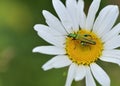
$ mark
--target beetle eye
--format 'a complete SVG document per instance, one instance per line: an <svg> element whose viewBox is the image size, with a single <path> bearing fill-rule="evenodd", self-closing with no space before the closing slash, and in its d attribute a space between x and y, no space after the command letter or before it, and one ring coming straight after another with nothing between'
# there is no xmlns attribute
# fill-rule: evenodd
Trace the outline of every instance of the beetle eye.
<svg viewBox="0 0 120 86"><path fill-rule="evenodd" d="M90 37L92 36L88 34L84 34L84 37Z"/></svg>
<svg viewBox="0 0 120 86"><path fill-rule="evenodd" d="M83 36L87 37L90 35L86 34Z"/></svg>

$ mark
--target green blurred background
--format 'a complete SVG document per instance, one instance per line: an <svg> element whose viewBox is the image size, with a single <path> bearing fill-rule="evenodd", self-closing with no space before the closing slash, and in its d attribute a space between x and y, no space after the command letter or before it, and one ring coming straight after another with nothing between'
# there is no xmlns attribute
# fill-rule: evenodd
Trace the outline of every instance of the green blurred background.
<svg viewBox="0 0 120 86"><path fill-rule="evenodd" d="M42 15L42 10L47 10L51 12L55 15L56 15L52 5L52 1L50 0L0 0L0 86L64 86L68 67L59 69L54 69L47 71L43 71L41 68L42 65L51 58L53 57L41 54L36 53L32 53L32 49L37 46L42 45L46 45L48 44L37 35L36 31L33 30L33 26L36 24L40 23L45 24L45 21L43 16ZM111 86L120 86L120 78L119 80L120 74L120 68L118 65L101 62L100 63L100 67L101 65L106 72L107 72L111 79ZM120 1L118 0L102 0L101 7L101 8L109 4L116 4L120 6ZM73 82L73 86L85 86L85 83L83 79L82 81L78 82ZM86 11L92 1L92 0L85 0L86 7ZM119 18L117 22L119 22L120 18ZM65 0L61 1L65 2Z"/></svg>

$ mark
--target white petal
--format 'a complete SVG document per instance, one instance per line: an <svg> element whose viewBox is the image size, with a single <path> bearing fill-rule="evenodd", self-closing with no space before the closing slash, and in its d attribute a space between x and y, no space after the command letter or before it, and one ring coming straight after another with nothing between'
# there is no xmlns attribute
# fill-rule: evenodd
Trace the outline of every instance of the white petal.
<svg viewBox="0 0 120 86"><path fill-rule="evenodd" d="M86 86L96 86L95 82L92 75L89 67L86 67Z"/></svg>
<svg viewBox="0 0 120 86"><path fill-rule="evenodd" d="M52 0L54 8L59 17L62 22L62 24L63 24L65 28L69 33L72 32L72 28L71 30L73 24L69 14L67 10L63 4L60 0Z"/></svg>
<svg viewBox="0 0 120 86"><path fill-rule="evenodd" d="M71 60L70 61L68 57L63 55L58 55L60 56L56 56L54 57L43 65L42 67L45 71L53 68L59 68L67 66L71 64L72 63Z"/></svg>
<svg viewBox="0 0 120 86"><path fill-rule="evenodd" d="M79 26L77 16L77 1L75 0L66 0L66 8L68 11L71 18L73 22L73 26L71 27L75 30L73 31L78 31L79 30Z"/></svg>
<svg viewBox="0 0 120 86"><path fill-rule="evenodd" d="M85 67L83 65L79 65L79 66L76 71L75 81L77 81L81 80L85 77L86 73Z"/></svg>
<svg viewBox="0 0 120 86"><path fill-rule="evenodd" d="M78 0L77 13L78 24L79 22L80 24L81 29L84 29L85 27L86 20L86 16L84 12L84 1L82 0Z"/></svg>
<svg viewBox="0 0 120 86"><path fill-rule="evenodd" d="M112 57L118 59L120 59L120 50L104 50L102 54L103 56L108 57Z"/></svg>
<svg viewBox="0 0 120 86"><path fill-rule="evenodd" d="M93 31L99 35L101 37L110 30L113 26L118 16L119 12L118 7L114 5L108 5L110 6L106 6L106 7L102 9L97 18L93 27Z"/></svg>
<svg viewBox="0 0 120 86"><path fill-rule="evenodd" d="M104 56L100 58L100 60L113 63L120 65L120 60L115 58L109 57L104 57Z"/></svg>
<svg viewBox="0 0 120 86"><path fill-rule="evenodd" d="M69 68L67 78L65 86L71 86L73 79L74 79L76 70L78 66L77 65L73 63L73 65L72 63L70 67Z"/></svg>
<svg viewBox="0 0 120 86"><path fill-rule="evenodd" d="M53 30L51 33L51 29L48 27L44 25L38 24L37 23L34 27L34 28L38 33L39 36L49 43L50 43L57 46L63 46L63 45L65 41L65 37L59 36L54 36L53 34ZM58 39L59 39L59 40L58 41Z"/></svg>
<svg viewBox="0 0 120 86"><path fill-rule="evenodd" d="M100 2L102 0L93 0L93 1L89 9L86 21L86 28L85 29L91 30L93 26L94 20L97 12L99 8Z"/></svg>
<svg viewBox="0 0 120 86"><path fill-rule="evenodd" d="M49 12L45 10L44 9L43 14L46 20L46 22L50 27L51 28L59 32L64 35L66 35L67 34L63 26L59 20L53 15Z"/></svg>
<svg viewBox="0 0 120 86"><path fill-rule="evenodd" d="M112 49L116 48L120 46L120 36L119 36L112 38L113 39L106 41L108 42L105 42L104 46L106 50L108 49Z"/></svg>
<svg viewBox="0 0 120 86"><path fill-rule="evenodd" d="M33 52L39 52L40 53L53 55L64 54L66 53L65 49L60 47L54 46L40 46L35 48L34 47Z"/></svg>
<svg viewBox="0 0 120 86"><path fill-rule="evenodd" d="M93 73L93 75L97 81L102 85L100 86L110 86L110 79L108 75L106 73L101 67L94 63L90 65L92 73Z"/></svg>
<svg viewBox="0 0 120 86"><path fill-rule="evenodd" d="M102 40L105 42L109 40L115 36L117 36L120 32L120 23L116 25L112 30L108 32L104 35L103 34Z"/></svg>

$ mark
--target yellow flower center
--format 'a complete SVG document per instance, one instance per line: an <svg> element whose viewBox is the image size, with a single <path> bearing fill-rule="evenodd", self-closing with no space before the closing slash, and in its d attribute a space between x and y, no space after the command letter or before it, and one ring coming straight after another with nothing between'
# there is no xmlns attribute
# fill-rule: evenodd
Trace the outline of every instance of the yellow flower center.
<svg viewBox="0 0 120 86"><path fill-rule="evenodd" d="M84 30L79 30L79 31L75 33L71 33L77 35L77 37L69 36L66 38L66 50L67 54L72 61L78 64L88 65L98 60L100 57L102 53L103 49L103 44L100 38L94 33L90 31Z"/></svg>

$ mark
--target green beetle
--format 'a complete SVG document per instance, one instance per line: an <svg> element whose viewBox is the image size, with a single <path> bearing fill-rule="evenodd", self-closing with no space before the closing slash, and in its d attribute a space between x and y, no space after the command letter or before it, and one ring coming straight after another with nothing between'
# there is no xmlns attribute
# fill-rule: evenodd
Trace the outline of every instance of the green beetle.
<svg viewBox="0 0 120 86"><path fill-rule="evenodd" d="M66 36L72 38L75 40L80 40L81 45L85 45L84 46L89 44L94 45L97 43L93 40L92 39L91 35L87 34L82 35L74 33L71 33Z"/></svg>

